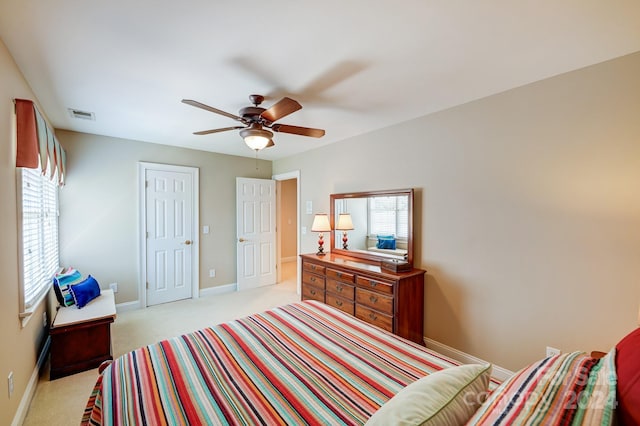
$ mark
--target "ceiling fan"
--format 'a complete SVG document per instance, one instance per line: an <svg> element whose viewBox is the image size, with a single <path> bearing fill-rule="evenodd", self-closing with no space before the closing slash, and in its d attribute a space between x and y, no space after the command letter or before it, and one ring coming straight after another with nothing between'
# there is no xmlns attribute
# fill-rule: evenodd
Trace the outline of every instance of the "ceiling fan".
<svg viewBox="0 0 640 426"><path fill-rule="evenodd" d="M302 108L298 102L288 97L283 98L266 110L259 105L264 101L264 96L252 94L249 98L253 106L248 106L239 110L239 115L235 115L189 99L182 99L183 103L215 113L232 119L241 122L244 126L234 126L195 132L194 135L204 135L232 130L240 130L239 134L250 148L258 151L275 145L272 138L274 132L286 133L319 138L325 135L325 130L275 123L276 121Z"/></svg>

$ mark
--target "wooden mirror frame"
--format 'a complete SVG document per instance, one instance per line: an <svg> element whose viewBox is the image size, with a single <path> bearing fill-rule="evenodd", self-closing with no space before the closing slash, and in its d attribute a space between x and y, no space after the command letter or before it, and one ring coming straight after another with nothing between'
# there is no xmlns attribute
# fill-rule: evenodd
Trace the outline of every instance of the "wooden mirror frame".
<svg viewBox="0 0 640 426"><path fill-rule="evenodd" d="M408 196L408 226L407 249L407 255L406 260L413 266L413 256L414 252L413 241L413 222L414 188L407 189L388 190L348 193L330 194L330 222L331 226L330 241L330 251L333 253L361 259L380 261L384 259L389 259L389 257L364 250L346 250L335 246L336 237L335 233L340 231L335 230L336 222L335 213L335 200L355 198L365 198L377 196Z"/></svg>

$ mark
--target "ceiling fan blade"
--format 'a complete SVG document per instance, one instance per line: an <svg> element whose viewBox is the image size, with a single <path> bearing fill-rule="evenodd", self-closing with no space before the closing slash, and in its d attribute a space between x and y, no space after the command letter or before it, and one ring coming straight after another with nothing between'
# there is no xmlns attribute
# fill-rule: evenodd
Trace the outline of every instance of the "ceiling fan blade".
<svg viewBox="0 0 640 426"><path fill-rule="evenodd" d="M284 97L279 101L268 109L264 111L260 114L261 117L272 123L292 113L301 109L302 107L298 102L288 97Z"/></svg>
<svg viewBox="0 0 640 426"><path fill-rule="evenodd" d="M221 128L208 130L195 132L192 134L197 135L204 135L221 132L238 129L242 129L246 127L243 126L235 126L231 127Z"/></svg>
<svg viewBox="0 0 640 426"><path fill-rule="evenodd" d="M220 110L193 100L187 99L183 99L182 102L186 104L212 112L221 115L225 116L232 119L246 123L245 119L236 115Z"/></svg>
<svg viewBox="0 0 640 426"><path fill-rule="evenodd" d="M319 138L325 135L325 130L321 129L309 128L283 124L275 124L270 128L276 132L287 133L318 138Z"/></svg>

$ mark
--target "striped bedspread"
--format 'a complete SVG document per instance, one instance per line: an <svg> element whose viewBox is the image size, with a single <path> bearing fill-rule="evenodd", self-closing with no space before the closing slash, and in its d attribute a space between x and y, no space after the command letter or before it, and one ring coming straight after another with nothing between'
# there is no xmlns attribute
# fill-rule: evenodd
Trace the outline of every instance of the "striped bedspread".
<svg viewBox="0 0 640 426"><path fill-rule="evenodd" d="M126 425L197 425L242 424L251 425L304 424L361 425L383 404L406 385L430 373L456 364L434 352L374 327L314 300L295 303L164 341L130 352L115 360L99 378L86 410L83 424Z"/></svg>

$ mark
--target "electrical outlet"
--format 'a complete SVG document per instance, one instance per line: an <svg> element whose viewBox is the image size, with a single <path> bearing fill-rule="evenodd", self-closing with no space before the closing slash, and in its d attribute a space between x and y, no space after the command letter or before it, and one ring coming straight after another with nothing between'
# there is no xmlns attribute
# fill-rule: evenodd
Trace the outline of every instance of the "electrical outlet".
<svg viewBox="0 0 640 426"><path fill-rule="evenodd" d="M209 272L209 277L213 278L214 277L216 276L216 270L214 269L210 269Z"/></svg>
<svg viewBox="0 0 640 426"><path fill-rule="evenodd" d="M44 312L43 313L43 317L42 315L43 323L43 327L46 328L48 324L47 315L46 311Z"/></svg>
<svg viewBox="0 0 640 426"><path fill-rule="evenodd" d="M109 285L110 289L112 289L114 293L117 293L118 291L118 283L116 282L114 283L110 283Z"/></svg>
<svg viewBox="0 0 640 426"><path fill-rule="evenodd" d="M8 376L8 395L10 399L14 391L14 385L13 376L13 372L10 372Z"/></svg>
<svg viewBox="0 0 640 426"><path fill-rule="evenodd" d="M546 357L557 356L555 355L560 355L561 351L559 349L551 347L547 346L549 347L546 347Z"/></svg>

